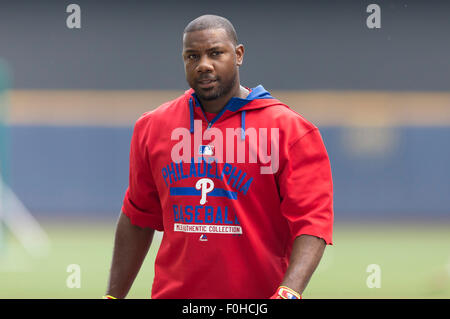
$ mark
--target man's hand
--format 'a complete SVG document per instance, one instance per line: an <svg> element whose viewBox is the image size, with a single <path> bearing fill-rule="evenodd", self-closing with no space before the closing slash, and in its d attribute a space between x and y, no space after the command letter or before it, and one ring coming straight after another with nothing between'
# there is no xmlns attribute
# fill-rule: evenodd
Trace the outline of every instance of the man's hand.
<svg viewBox="0 0 450 319"><path fill-rule="evenodd" d="M288 287L282 286L280 286L277 290L274 295L269 298L270 299L302 299L302 297L300 294L293 290Z"/></svg>

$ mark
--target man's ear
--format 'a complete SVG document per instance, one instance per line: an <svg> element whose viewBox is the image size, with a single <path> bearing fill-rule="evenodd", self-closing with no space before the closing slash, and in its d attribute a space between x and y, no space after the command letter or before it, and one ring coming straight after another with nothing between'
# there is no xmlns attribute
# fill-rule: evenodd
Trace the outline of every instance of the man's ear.
<svg viewBox="0 0 450 319"><path fill-rule="evenodd" d="M237 66L241 66L242 65L245 51L244 46L242 44L238 44L235 49L236 55L236 62Z"/></svg>

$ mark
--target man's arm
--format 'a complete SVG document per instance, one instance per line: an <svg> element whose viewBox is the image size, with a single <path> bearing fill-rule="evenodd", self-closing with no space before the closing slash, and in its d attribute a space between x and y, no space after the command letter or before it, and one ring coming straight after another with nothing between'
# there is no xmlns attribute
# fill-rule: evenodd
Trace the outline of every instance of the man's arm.
<svg viewBox="0 0 450 319"><path fill-rule="evenodd" d="M125 298L129 291L138 273L152 242L154 230L150 228L143 228L133 225L128 217L121 212L118 221L116 229L113 254L108 286L106 294L118 298Z"/></svg>
<svg viewBox="0 0 450 319"><path fill-rule="evenodd" d="M290 259L289 265L281 285L286 286L299 293L302 294L306 287L311 277L319 263L323 255L326 244L323 239L309 235L302 235L297 237L294 241Z"/></svg>

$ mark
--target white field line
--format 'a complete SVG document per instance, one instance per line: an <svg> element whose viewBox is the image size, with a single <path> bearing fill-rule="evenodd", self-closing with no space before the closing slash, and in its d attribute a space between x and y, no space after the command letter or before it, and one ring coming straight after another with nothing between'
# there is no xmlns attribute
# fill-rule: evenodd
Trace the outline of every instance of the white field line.
<svg viewBox="0 0 450 319"><path fill-rule="evenodd" d="M50 240L46 233L20 200L8 186L4 184L0 177L0 218L23 246L29 254L35 257L46 256L50 250Z"/></svg>

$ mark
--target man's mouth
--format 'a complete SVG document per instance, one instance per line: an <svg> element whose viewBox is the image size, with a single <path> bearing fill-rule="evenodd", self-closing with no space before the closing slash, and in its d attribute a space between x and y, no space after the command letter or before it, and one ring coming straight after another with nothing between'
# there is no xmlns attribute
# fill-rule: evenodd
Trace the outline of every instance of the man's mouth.
<svg viewBox="0 0 450 319"><path fill-rule="evenodd" d="M201 88L208 88L214 86L214 85L216 81L215 79L202 79L204 80L199 80L198 83Z"/></svg>

